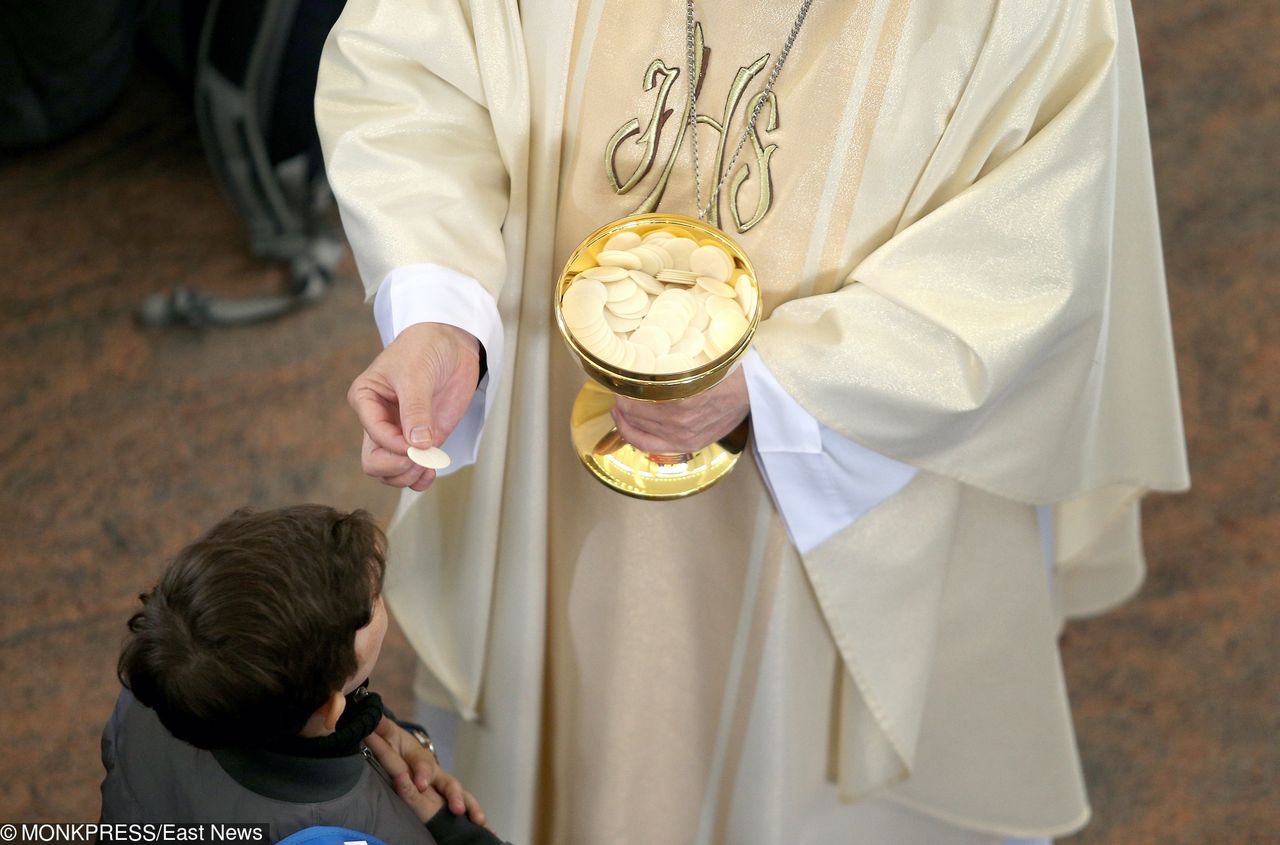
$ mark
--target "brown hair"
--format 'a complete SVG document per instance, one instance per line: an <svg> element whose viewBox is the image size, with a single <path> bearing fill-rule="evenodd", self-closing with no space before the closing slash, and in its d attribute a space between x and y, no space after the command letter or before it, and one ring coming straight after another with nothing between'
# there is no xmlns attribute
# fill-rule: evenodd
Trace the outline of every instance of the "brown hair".
<svg viewBox="0 0 1280 845"><path fill-rule="evenodd" d="M345 514L325 506L303 505L268 511L237 510L176 556L154 589L140 596L143 606L128 622L129 634L118 664L119 679L144 704L153 708L171 734L201 748L251 745L299 734L311 714L358 670L354 642L356 632L369 623L385 570L385 538L368 513L360 510Z"/></svg>

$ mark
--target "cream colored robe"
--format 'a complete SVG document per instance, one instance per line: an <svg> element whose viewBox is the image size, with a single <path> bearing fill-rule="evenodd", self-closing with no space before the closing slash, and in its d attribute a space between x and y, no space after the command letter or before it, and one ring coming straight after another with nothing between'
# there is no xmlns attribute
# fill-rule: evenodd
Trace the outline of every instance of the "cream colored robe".
<svg viewBox="0 0 1280 845"><path fill-rule="evenodd" d="M774 603L717 639L730 667L711 667L720 687L740 690L705 761L652 760L653 778L707 784L693 821L702 840L777 842L781 829L751 815L771 768L825 761L845 800L875 794L960 826L1003 835L1057 834L1080 826L1087 814L1053 636L1063 614L1100 611L1135 591L1143 573L1136 502L1147 489L1181 490L1186 480L1137 55L1126 1L1010 5L881 0L857 4L874 47L863 98L848 116L856 140L842 151L840 199L852 205L816 249L822 270L775 294L755 345L773 373L810 413L840 434L925 470L903 492L797 562L749 463L690 512L737 495L756 564L726 591L729 618L767 591ZM628 841L694 841L688 819L647 837L637 829L677 797L617 775L647 749L643 739L615 750L609 722L630 713L599 713L596 783L574 760L562 667L584 648L564 621L580 573L547 571L573 529L579 565L607 557L580 535L627 507L627 536L661 536L661 504L548 498L549 479L566 478L562 352L549 312L562 191L575 175L561 172L573 39L591 24L590 10L571 2L384 2L350 2L322 64L317 111L332 179L363 278L371 292L394 267L438 263L477 279L498 298L508 348L477 464L423 495L405 493L393 525L388 598L426 667L419 694L477 720L460 738L461 777L484 799L499 830L512 841ZM1053 504L1056 569L1052 592L1037 575L1036 504ZM826 720L795 716L795 700L820 700ZM678 741L679 725L652 740L657 749ZM941 49L950 39L973 45L972 51ZM831 830L851 830L836 808ZM765 736L778 723L781 746Z"/></svg>

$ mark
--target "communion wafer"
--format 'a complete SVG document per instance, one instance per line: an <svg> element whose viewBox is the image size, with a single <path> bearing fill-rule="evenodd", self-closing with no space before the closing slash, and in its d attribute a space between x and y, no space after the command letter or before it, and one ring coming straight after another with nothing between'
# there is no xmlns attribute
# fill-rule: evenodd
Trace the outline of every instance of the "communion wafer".
<svg viewBox="0 0 1280 845"><path fill-rule="evenodd" d="M703 305L709 317L713 319L726 310L730 310L741 313L739 305L735 299L727 299L719 296L711 295L703 299Z"/></svg>
<svg viewBox="0 0 1280 845"><path fill-rule="evenodd" d="M611 337L617 336L602 319L600 323L584 329L579 333L575 333L575 336L583 346L594 352L606 348Z"/></svg>
<svg viewBox="0 0 1280 845"><path fill-rule="evenodd" d="M695 366L692 355L671 352L657 357L655 364L655 372L664 374L687 371Z"/></svg>
<svg viewBox="0 0 1280 845"><path fill-rule="evenodd" d="M649 309L649 298L645 291L634 285L633 294L626 299L615 302L609 302L606 307L617 316L628 318L642 318Z"/></svg>
<svg viewBox="0 0 1280 845"><path fill-rule="evenodd" d="M610 303L622 301L631 298L637 289L637 285L628 275L617 281L606 285L606 302Z"/></svg>
<svg viewBox="0 0 1280 845"><path fill-rule="evenodd" d="M658 256L661 268L670 268L674 266L674 260L669 252L662 246L667 241L658 241L643 244L644 247Z"/></svg>
<svg viewBox="0 0 1280 845"><path fill-rule="evenodd" d="M745 331L748 325L745 317L735 310L731 312L727 311L717 315L713 318L706 332L706 338L717 352L716 358L729 351ZM708 348L704 343L704 349Z"/></svg>
<svg viewBox="0 0 1280 845"><path fill-rule="evenodd" d="M669 256L665 256L665 253L645 245L640 245L629 250L641 263L640 270L651 277L664 267L664 258L669 260Z"/></svg>
<svg viewBox="0 0 1280 845"><path fill-rule="evenodd" d="M747 274L739 272L730 253L711 241L698 242L673 229L658 229L647 233L619 232L610 237L595 258L595 264L572 276L560 303L564 324L581 348L610 366L642 374L671 374L695 369L725 355L736 346L748 328L760 301L757 287Z"/></svg>
<svg viewBox="0 0 1280 845"><path fill-rule="evenodd" d="M709 276L704 275L698 277L695 284L700 288L719 297L726 298L733 298L735 295L735 289L724 282Z"/></svg>
<svg viewBox="0 0 1280 845"><path fill-rule="evenodd" d="M670 324L670 331L677 332L676 337L683 332L688 323L692 320L693 313L688 310L679 302L669 301L655 302L644 316L645 324Z"/></svg>
<svg viewBox="0 0 1280 845"><path fill-rule="evenodd" d="M682 335L671 347L671 352L686 355L692 357L703 350L703 332L699 330L690 324Z"/></svg>
<svg viewBox="0 0 1280 845"><path fill-rule="evenodd" d="M635 359L633 371L643 373L653 373L656 361L656 356L652 350L647 347L641 346L636 344L632 344L635 354Z"/></svg>
<svg viewBox="0 0 1280 845"><path fill-rule="evenodd" d="M576 291L576 295L587 297L598 298L602 305L607 299L607 288L605 283L598 279L580 274L570 285L569 291Z"/></svg>
<svg viewBox="0 0 1280 845"><path fill-rule="evenodd" d="M410 446L407 451L407 455L412 461L420 466L435 470L446 468L452 463L448 454L436 447L419 448Z"/></svg>
<svg viewBox="0 0 1280 845"><path fill-rule="evenodd" d="M624 250L610 250L606 249L597 256L597 263L602 266L613 266L628 269L640 269L642 265L640 259L629 252Z"/></svg>
<svg viewBox="0 0 1280 845"><path fill-rule="evenodd" d="M623 250L629 250L641 244L642 240L641 236L633 232L625 231L612 236L605 244L604 248L606 251Z"/></svg>
<svg viewBox="0 0 1280 845"><path fill-rule="evenodd" d="M652 311L642 320L642 326L648 326L662 330L667 336L672 345L686 333L690 322L681 314L671 310L666 311L660 311L656 314Z"/></svg>
<svg viewBox="0 0 1280 845"><path fill-rule="evenodd" d="M621 347L624 342L618 338L616 334L606 328L602 334L594 335L589 342L584 340L584 344L593 354L607 361L613 361L615 357L621 353Z"/></svg>
<svg viewBox="0 0 1280 845"><path fill-rule="evenodd" d="M636 345L628 341L623 341L624 353L621 361L619 365L625 369L634 369L637 358Z"/></svg>
<svg viewBox="0 0 1280 845"><path fill-rule="evenodd" d="M749 315L754 312L758 298L758 293L745 274L738 276L734 286L736 299L744 314Z"/></svg>
<svg viewBox="0 0 1280 845"><path fill-rule="evenodd" d="M645 270L634 270L630 272L630 278L640 287L650 294L657 296L664 292L666 288L664 284L660 282L649 272Z"/></svg>
<svg viewBox="0 0 1280 845"><path fill-rule="evenodd" d="M657 280L666 284L673 285L691 286L696 285L697 275L689 271L663 268L656 275Z"/></svg>
<svg viewBox="0 0 1280 845"><path fill-rule="evenodd" d="M654 306L663 305L664 307L668 304L677 305L691 317L695 312L697 306L696 301L688 291L678 288L673 288L665 291L655 299Z"/></svg>
<svg viewBox="0 0 1280 845"><path fill-rule="evenodd" d="M697 307L690 323L701 332L705 331L710 321L710 315L706 306L706 301L704 297L697 300Z"/></svg>
<svg viewBox="0 0 1280 845"><path fill-rule="evenodd" d="M671 257L673 261L672 269L686 271L690 270L689 260L691 255L699 246L696 242L688 238L676 237L661 242L661 246Z"/></svg>
<svg viewBox="0 0 1280 845"><path fill-rule="evenodd" d="M604 319L609 328L616 333L621 334L625 334L632 331L640 325L642 321L641 317L629 318L619 316L611 311L606 310L603 314Z"/></svg>
<svg viewBox="0 0 1280 845"><path fill-rule="evenodd" d="M634 345L646 347L657 356L666 354L670 351L671 343L670 335L658 326L642 326L632 333L630 340Z"/></svg>
<svg viewBox="0 0 1280 845"><path fill-rule="evenodd" d="M562 310L566 324L576 332L593 325L601 320L605 302L589 291L575 286L567 291L562 302Z"/></svg>
<svg viewBox="0 0 1280 845"><path fill-rule="evenodd" d="M606 283L616 282L628 277L629 272L628 268L613 266L597 266L583 271L581 275L599 280Z"/></svg>
<svg viewBox="0 0 1280 845"><path fill-rule="evenodd" d="M734 268L733 260L724 250L717 246L708 244L698 247L690 253L688 260L690 271L705 277L710 277L720 282L726 282L731 278Z"/></svg>

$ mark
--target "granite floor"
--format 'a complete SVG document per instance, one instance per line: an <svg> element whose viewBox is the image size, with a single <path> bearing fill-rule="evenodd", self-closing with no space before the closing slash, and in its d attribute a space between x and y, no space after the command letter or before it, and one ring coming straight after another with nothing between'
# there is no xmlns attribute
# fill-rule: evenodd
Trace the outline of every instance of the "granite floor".
<svg viewBox="0 0 1280 845"><path fill-rule="evenodd" d="M319 499L388 516L395 497L357 472L358 429L343 400L347 384L378 348L349 263L333 293L311 309L275 323L210 332L139 330L131 311L147 294L178 283L230 295L264 291L282 283L279 269L250 259L239 225L210 179L182 94L150 72L139 71L116 111L85 134L51 149L0 159L0 265L7 269L0 293L0 684L6 709L0 759L0 821L91 819L97 813L98 733L117 690L112 668L126 617L167 556L231 507ZM1280 842L1280 440L1280 91L1280 11L1272 4L1168 0L1138 3L1185 414L1195 486L1189 495L1151 499L1144 523L1151 576L1139 597L1120 611L1068 627L1063 647L1095 818L1073 845L1118 845ZM379 675L392 703L405 707L411 659L394 631Z"/></svg>

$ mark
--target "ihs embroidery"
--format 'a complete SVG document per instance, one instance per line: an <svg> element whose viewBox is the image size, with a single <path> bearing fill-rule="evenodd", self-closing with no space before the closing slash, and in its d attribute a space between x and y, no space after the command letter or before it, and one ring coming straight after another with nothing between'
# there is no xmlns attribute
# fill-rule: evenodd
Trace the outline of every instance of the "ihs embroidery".
<svg viewBox="0 0 1280 845"><path fill-rule="evenodd" d="M743 102L747 89L767 66L770 57L768 52L750 64L739 69L726 98L722 115L718 118L699 113L696 118L698 124L711 127L719 137L708 189L721 181L730 139L727 130L737 115L743 123L762 99L762 112L739 159L740 163L725 185L729 213L737 232L743 233L757 225L770 210L772 203L771 161L778 144L764 144L760 135L774 133L779 125L777 97L771 92L761 92ZM643 185L657 160L664 132L675 129L675 139L659 174L635 211L640 214L656 211L667 186L676 159L682 152L688 128L688 95L672 126L671 118L677 113L667 105L670 93L681 72L656 58L646 70L643 80L644 92L658 90L654 105L643 129L638 118L631 118L613 134L605 148L605 172L614 192L622 196ZM704 43L701 23L694 30L695 76L700 96L711 51ZM625 180L618 170L618 150L628 138L640 151L640 160ZM739 199L742 187L754 179L757 189L756 207L750 217L743 220ZM711 225L721 227L719 196L706 216ZM754 153L754 163L744 159L749 152ZM735 143L742 135L735 132Z"/></svg>

